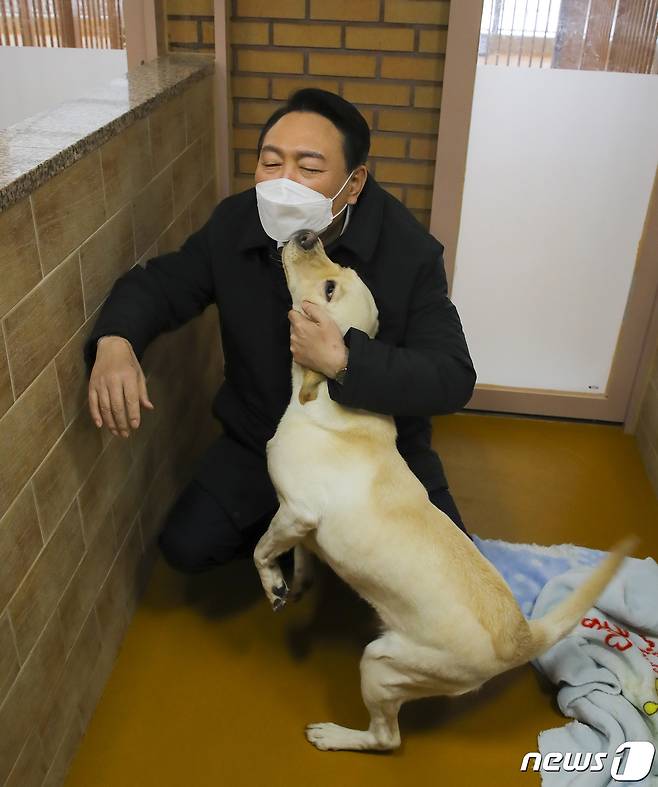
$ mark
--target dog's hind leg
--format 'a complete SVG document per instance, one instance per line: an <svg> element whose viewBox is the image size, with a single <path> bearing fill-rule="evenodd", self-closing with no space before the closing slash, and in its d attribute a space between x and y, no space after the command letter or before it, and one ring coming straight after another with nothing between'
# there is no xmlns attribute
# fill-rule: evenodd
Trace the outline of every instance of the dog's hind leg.
<svg viewBox="0 0 658 787"><path fill-rule="evenodd" d="M371 642L365 649L360 663L362 696L371 718L368 730L349 729L330 722L309 724L306 728L306 738L320 750L389 750L397 748L401 741L398 723L398 711L405 701L442 693L436 684L436 662L439 655L435 649L416 644L392 631L387 631L379 638Z"/></svg>
<svg viewBox="0 0 658 787"><path fill-rule="evenodd" d="M284 606L289 591L277 559L282 554L298 544L305 537L308 532L317 526L317 522L311 521L311 517L294 510L286 505L281 505L272 520L268 528L256 545L254 552L254 561L267 597L276 612Z"/></svg>

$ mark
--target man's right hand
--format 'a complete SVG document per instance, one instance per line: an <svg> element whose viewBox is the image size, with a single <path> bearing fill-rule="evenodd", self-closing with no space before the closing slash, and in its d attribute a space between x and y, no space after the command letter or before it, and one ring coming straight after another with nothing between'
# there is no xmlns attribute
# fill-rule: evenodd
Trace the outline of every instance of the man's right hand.
<svg viewBox="0 0 658 787"><path fill-rule="evenodd" d="M148 396L145 377L129 341L121 336L107 335L98 339L96 359L90 376L89 387L89 406L92 419L98 428L104 423L114 435L130 436L130 428L137 429L140 423L140 404L151 409L155 408Z"/></svg>

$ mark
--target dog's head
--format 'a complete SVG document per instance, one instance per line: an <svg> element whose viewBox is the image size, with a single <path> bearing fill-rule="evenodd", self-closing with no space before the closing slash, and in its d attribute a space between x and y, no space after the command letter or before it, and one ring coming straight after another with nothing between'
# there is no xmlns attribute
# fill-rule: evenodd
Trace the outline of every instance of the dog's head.
<svg viewBox="0 0 658 787"><path fill-rule="evenodd" d="M310 230L301 230L293 235L283 250L282 259L288 287L292 297L293 308L301 312L302 301L306 300L324 307L337 324L343 335L352 326L365 332L373 339L378 330L378 310L369 289L353 269L341 266L329 259L317 234Z"/></svg>

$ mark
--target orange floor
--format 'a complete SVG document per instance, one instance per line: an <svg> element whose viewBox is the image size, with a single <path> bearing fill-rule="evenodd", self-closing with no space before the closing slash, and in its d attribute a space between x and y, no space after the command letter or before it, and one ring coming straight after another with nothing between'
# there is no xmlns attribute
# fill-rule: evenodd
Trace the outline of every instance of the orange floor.
<svg viewBox="0 0 658 787"><path fill-rule="evenodd" d="M186 576L171 570L159 556L146 593L128 631L106 689L71 768L66 787L346 787L427 785L450 786L539 784L538 775L518 772L523 753L536 749L537 732L565 722L554 703L554 693L528 665L494 680L478 693L455 700L432 698L405 705L399 715L403 746L393 753L320 752L304 739L306 723L327 720L364 729L369 721L359 693L359 657L374 631L371 609L323 565L318 585L300 602L275 615L266 603L253 563L242 560L202 575ZM616 426L473 414L436 418L435 437L454 494L468 528L479 536L545 544L569 542L604 549L625 532L633 531L643 538L637 556L658 556L658 503L644 471L634 440Z"/></svg>

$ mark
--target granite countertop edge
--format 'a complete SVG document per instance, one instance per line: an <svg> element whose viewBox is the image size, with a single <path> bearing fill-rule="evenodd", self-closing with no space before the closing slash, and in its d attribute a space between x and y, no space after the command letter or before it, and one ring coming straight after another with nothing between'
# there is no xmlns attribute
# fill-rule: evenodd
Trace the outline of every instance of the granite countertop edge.
<svg viewBox="0 0 658 787"><path fill-rule="evenodd" d="M51 178L122 131L136 121L152 112L159 105L181 93L193 82L200 80L214 72L214 56L202 54L168 54L133 69L79 98L60 104L52 109L30 117L5 129L0 129L0 213L29 195Z"/></svg>

